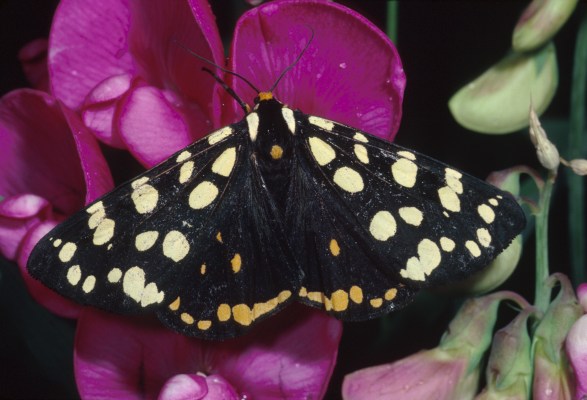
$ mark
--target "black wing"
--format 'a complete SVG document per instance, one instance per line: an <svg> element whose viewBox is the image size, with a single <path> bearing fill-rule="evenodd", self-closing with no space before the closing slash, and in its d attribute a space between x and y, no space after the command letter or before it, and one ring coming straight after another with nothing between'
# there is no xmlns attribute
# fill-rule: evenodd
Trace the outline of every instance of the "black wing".
<svg viewBox="0 0 587 400"><path fill-rule="evenodd" d="M38 244L29 258L28 267L30 274L58 292L83 304L88 304L111 311L126 313L155 312L166 325L183 334L207 338L221 339L241 334L252 324L282 308L294 298L292 290L297 290L302 277L298 267L294 266L272 201L266 192L250 156L252 152L246 119L238 123L215 132L174 155L164 162L99 199L50 232Z"/></svg>
<svg viewBox="0 0 587 400"><path fill-rule="evenodd" d="M525 224L525 215L512 196L486 183L430 158L335 122L308 115L295 111L297 128L296 167L291 191L302 194L304 202L290 202L287 218L299 264L304 267L305 276L298 298L304 303L323 308L342 320L359 320L375 317L405 305L420 288L441 285L461 279L484 267L520 233Z"/></svg>

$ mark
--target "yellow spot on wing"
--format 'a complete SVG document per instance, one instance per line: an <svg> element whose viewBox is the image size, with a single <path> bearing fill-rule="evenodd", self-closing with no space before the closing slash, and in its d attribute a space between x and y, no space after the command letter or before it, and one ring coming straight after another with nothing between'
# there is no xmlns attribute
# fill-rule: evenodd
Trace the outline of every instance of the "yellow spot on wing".
<svg viewBox="0 0 587 400"><path fill-rule="evenodd" d="M219 231L216 236L216 240L221 243L223 243L222 236L221 232Z"/></svg>
<svg viewBox="0 0 587 400"><path fill-rule="evenodd" d="M231 266L234 273L238 273L240 270L242 265L242 261L241 257L239 253L238 254L237 252L231 260Z"/></svg>
<svg viewBox="0 0 587 400"><path fill-rule="evenodd" d="M64 262L69 262L73 257L76 251L77 247L74 243L70 242L66 242L63 246L60 251L58 256L61 261Z"/></svg>
<svg viewBox="0 0 587 400"><path fill-rule="evenodd" d="M479 228L476 232L479 243L484 247L489 247L490 243L491 245L492 238L489 232L486 228Z"/></svg>
<svg viewBox="0 0 587 400"><path fill-rule="evenodd" d="M308 141L310 148L311 153L316 161L321 167L326 165L336 158L336 153L334 149L331 145L319 138L315 137L309 137Z"/></svg>
<svg viewBox="0 0 587 400"><path fill-rule="evenodd" d="M369 164L369 156L366 147L360 144L355 144L354 147L354 153L358 160L365 164Z"/></svg>
<svg viewBox="0 0 587 400"><path fill-rule="evenodd" d="M329 249L332 255L334 256L338 256L340 253L340 248L337 241L335 239L331 239L329 246Z"/></svg>
<svg viewBox="0 0 587 400"><path fill-rule="evenodd" d="M454 250L455 246L455 242L449 238L445 237L441 237L440 240L441 249L447 252L451 252Z"/></svg>
<svg viewBox="0 0 587 400"><path fill-rule="evenodd" d="M151 248L155 243L160 233L156 231L147 231L137 235L135 239L135 246L138 251L145 251Z"/></svg>
<svg viewBox="0 0 587 400"><path fill-rule="evenodd" d="M399 158L391 167L392 176L396 182L400 185L408 188L412 188L416 182L418 168L415 163L405 158Z"/></svg>
<svg viewBox="0 0 587 400"><path fill-rule="evenodd" d="M332 307L334 311L341 312L339 311L344 311L348 308L349 300L349 296L347 292L341 289L339 289L332 293L331 299L332 303Z"/></svg>
<svg viewBox="0 0 587 400"><path fill-rule="evenodd" d="M91 275L89 275L85 280L82 286L82 290L86 293L87 293L91 292L94 288L95 286L96 280L95 276Z"/></svg>
<svg viewBox="0 0 587 400"><path fill-rule="evenodd" d="M180 297L177 297L173 302L169 304L169 309L173 311L177 311L179 309L180 303Z"/></svg>
<svg viewBox="0 0 587 400"><path fill-rule="evenodd" d="M420 225L423 219L423 214L418 208L414 207L403 207L399 209L399 214L402 219L407 223L411 225L418 226Z"/></svg>
<svg viewBox="0 0 587 400"><path fill-rule="evenodd" d="M234 320L238 323L245 326L249 326L253 320L252 311L248 305L244 304L239 304L232 307L232 312Z"/></svg>
<svg viewBox="0 0 587 400"><path fill-rule="evenodd" d="M207 264L203 263L200 268L200 272L202 276L203 275L206 273L206 265Z"/></svg>
<svg viewBox="0 0 587 400"><path fill-rule="evenodd" d="M131 195L135 208L138 213L143 214L148 213L154 210L157 204L158 200L158 191L152 186L147 184L135 185L138 182L146 178L142 178L132 183L134 189Z"/></svg>
<svg viewBox="0 0 587 400"><path fill-rule="evenodd" d="M74 286L78 284L81 278L81 270L79 265L74 265L69 268L66 276L69 283Z"/></svg>
<svg viewBox="0 0 587 400"><path fill-rule="evenodd" d="M283 148L278 145L273 145L270 152L272 159L277 160L282 158L283 154Z"/></svg>
<svg viewBox="0 0 587 400"><path fill-rule="evenodd" d="M108 274L107 278L110 283L115 283L119 282L122 276L122 271L118 268L112 268Z"/></svg>
<svg viewBox="0 0 587 400"><path fill-rule="evenodd" d="M190 158L192 155L188 150L184 151L177 156L176 161L178 163L186 160Z"/></svg>
<svg viewBox="0 0 587 400"><path fill-rule="evenodd" d="M396 288L392 288L388 290L387 290L384 295L385 300L390 301L394 299L397 295L397 290Z"/></svg>
<svg viewBox="0 0 587 400"><path fill-rule="evenodd" d="M228 126L209 134L208 139L208 144L213 145L221 141L232 134L233 132L232 128Z"/></svg>
<svg viewBox="0 0 587 400"><path fill-rule="evenodd" d="M481 251L479 247L476 242L469 240L470 241L466 241L465 246L469 251L473 257L478 257L481 255Z"/></svg>
<svg viewBox="0 0 587 400"><path fill-rule="evenodd" d="M460 180L462 174L455 170L446 167L445 172L445 179L447 186L451 188L455 193L459 194L463 194L463 186Z"/></svg>
<svg viewBox="0 0 587 400"><path fill-rule="evenodd" d="M57 239L53 242L53 246L55 247L59 247L61 245L62 241L61 239Z"/></svg>
<svg viewBox="0 0 587 400"><path fill-rule="evenodd" d="M379 308L383 304L383 300L380 298L374 298L369 301L371 306L374 308Z"/></svg>
<svg viewBox="0 0 587 400"><path fill-rule="evenodd" d="M404 151L398 151L397 154L402 157L406 158L406 159L414 161L416 160L416 156L412 153L408 151L402 150Z"/></svg>
<svg viewBox="0 0 587 400"><path fill-rule="evenodd" d="M364 188L364 184L363 179L359 173L353 169L346 167L341 167L336 170L334 175L333 180L339 187L346 191L350 193L356 193L362 191Z"/></svg>
<svg viewBox="0 0 587 400"><path fill-rule="evenodd" d="M181 232L177 231L170 231L165 237L163 241L163 254L174 261L178 262L185 258L189 251L190 247L189 243L186 238Z"/></svg>
<svg viewBox="0 0 587 400"><path fill-rule="evenodd" d="M211 182L207 181L203 181L194 188L190 194L189 199L189 204L191 208L196 209L202 209L206 207L212 203L217 196L219 192L218 188Z"/></svg>
<svg viewBox="0 0 587 400"><path fill-rule="evenodd" d="M477 209L478 213L485 222L489 224L493 222L495 218L495 214L491 207L485 204L481 204Z"/></svg>
<svg viewBox="0 0 587 400"><path fill-rule="evenodd" d="M111 219L105 218L97 226L93 236L93 241L94 245L102 245L108 242L112 239L114 235L115 221Z"/></svg>
<svg viewBox="0 0 587 400"><path fill-rule="evenodd" d="M354 140L365 143L368 143L368 138L363 134L359 132L356 132L353 137Z"/></svg>
<svg viewBox="0 0 587 400"><path fill-rule="evenodd" d="M236 160L236 147L232 147L225 150L214 162L212 166L212 171L217 174L225 177L229 176L235 164Z"/></svg>
<svg viewBox="0 0 587 400"><path fill-rule="evenodd" d="M399 270L402 277L418 281L424 281L426 276L431 274L434 269L440 264L442 256L438 247L434 242L429 239L423 239L418 245L417 252L418 250L418 257L411 257L408 261L405 269Z"/></svg>
<svg viewBox="0 0 587 400"><path fill-rule="evenodd" d="M198 329L202 330L206 330L210 328L212 323L210 320L200 320L202 321L198 321L197 325Z"/></svg>
<svg viewBox="0 0 587 400"><path fill-rule="evenodd" d="M375 215L371 221L370 225L369 230L372 236L377 240L381 241L385 241L394 236L397 230L397 225L395 219L389 211L378 211Z"/></svg>
<svg viewBox="0 0 587 400"><path fill-rule="evenodd" d="M460 201L457 195L454 190L447 186L444 186L438 190L438 195L441 203L444 208L450 211L456 212L460 212Z"/></svg>
<svg viewBox="0 0 587 400"><path fill-rule="evenodd" d="M217 310L217 316L219 320L219 321L223 322L227 321L231 318L231 314L232 314L230 306L227 304L220 304Z"/></svg>
<svg viewBox="0 0 587 400"><path fill-rule="evenodd" d="M182 313L180 316L181 320L185 323L189 325L192 325L195 321L193 317L190 314L186 313Z"/></svg>
<svg viewBox="0 0 587 400"><path fill-rule="evenodd" d="M194 166L195 165L193 161L187 161L180 167L179 178L179 182L182 184L188 182L193 174Z"/></svg>
<svg viewBox="0 0 587 400"><path fill-rule="evenodd" d="M363 293L361 288L357 286L352 286L349 291L350 299L354 302L358 304L362 303L363 299Z"/></svg>
<svg viewBox="0 0 587 400"><path fill-rule="evenodd" d="M327 131L332 131L334 124L333 122L319 117L313 116L309 116L308 121L312 124L326 130Z"/></svg>
<svg viewBox="0 0 587 400"><path fill-rule="evenodd" d="M295 134L296 123L295 122L294 114L292 110L286 107L282 107L282 114L287 125L289 129L292 134Z"/></svg>
<svg viewBox="0 0 587 400"><path fill-rule="evenodd" d="M123 292L137 302L140 302L145 285L145 274L143 270L139 267L135 266L126 271L124 275L123 282Z"/></svg>

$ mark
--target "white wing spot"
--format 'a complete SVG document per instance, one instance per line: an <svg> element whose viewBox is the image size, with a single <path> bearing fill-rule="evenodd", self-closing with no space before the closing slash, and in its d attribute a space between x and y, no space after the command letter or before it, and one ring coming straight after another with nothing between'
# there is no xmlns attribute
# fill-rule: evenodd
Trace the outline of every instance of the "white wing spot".
<svg viewBox="0 0 587 400"><path fill-rule="evenodd" d="M249 114L246 118L248 126L250 139L254 142L256 139L258 132L259 118L258 114L253 112Z"/></svg>
<svg viewBox="0 0 587 400"><path fill-rule="evenodd" d="M96 277L92 275L89 275L84 281L83 286L82 284L82 289L85 293L89 293L90 292L94 289L96 281Z"/></svg>
<svg viewBox="0 0 587 400"><path fill-rule="evenodd" d="M112 268L109 273L108 272L107 278L110 283L115 283L119 282L122 276L122 271L118 268Z"/></svg>
<svg viewBox="0 0 587 400"><path fill-rule="evenodd" d="M330 132L334 128L334 124L333 122L319 117L313 116L309 116L308 120L309 120L310 123L323 129Z"/></svg>
<svg viewBox="0 0 587 400"><path fill-rule="evenodd" d="M497 199L493 198L492 198L488 200L489 204L494 205L492 206L497 206L499 203Z"/></svg>
<svg viewBox="0 0 587 400"><path fill-rule="evenodd" d="M479 247L476 242L469 240L470 241L466 241L465 246L469 251L473 257L478 257L481 255L481 251Z"/></svg>
<svg viewBox="0 0 587 400"><path fill-rule="evenodd" d="M177 231L170 231L165 237L163 241L163 254L174 261L177 262L181 261L188 254L190 247L189 243L186 238L181 232Z"/></svg>
<svg viewBox="0 0 587 400"><path fill-rule="evenodd" d="M196 209L202 209L206 207L211 204L218 195L219 191L217 187L211 182L207 181L203 181L194 188L189 197L189 204L191 208Z"/></svg>
<svg viewBox="0 0 587 400"><path fill-rule="evenodd" d="M481 204L477 209L478 213L484 221L488 224L492 223L493 222L495 218L495 214L492 208L489 206L485 204Z"/></svg>
<svg viewBox="0 0 587 400"><path fill-rule="evenodd" d="M365 164L369 164L369 158L367 150L365 146L360 144L355 144L354 147L354 152L358 160Z"/></svg>
<svg viewBox="0 0 587 400"><path fill-rule="evenodd" d="M414 207L403 207L399 209L399 214L402 219L408 224L416 226L420 226L423 219L423 214L418 208Z"/></svg>
<svg viewBox="0 0 587 400"><path fill-rule="evenodd" d="M81 278L81 269L79 265L74 265L69 268L66 276L69 283L74 286L78 284Z"/></svg>
<svg viewBox="0 0 587 400"><path fill-rule="evenodd" d="M136 211L141 214L149 213L154 210L157 204L158 200L158 192L153 186L146 184L142 184L135 186L136 181L132 183L134 190L131 195L131 197L134 203Z"/></svg>
<svg viewBox="0 0 587 400"><path fill-rule="evenodd" d="M102 201L99 201L95 203L87 208L86 211L87 213L92 214L99 210L100 209L104 209L104 207Z"/></svg>
<svg viewBox="0 0 587 400"><path fill-rule="evenodd" d="M444 186L438 190L438 195L441 203L444 208L450 211L457 212L461 211L460 204L460 200L458 196L454 191L454 190L447 186Z"/></svg>
<svg viewBox="0 0 587 400"><path fill-rule="evenodd" d="M381 241L385 241L394 236L397 230L397 225L395 219L389 211L378 211L372 219L370 225L369 230L372 236L377 240Z"/></svg>
<svg viewBox="0 0 587 400"><path fill-rule="evenodd" d="M178 163L186 160L190 158L192 155L188 150L184 151L177 156L176 161Z"/></svg>
<svg viewBox="0 0 587 400"><path fill-rule="evenodd" d="M444 250L446 252L452 252L454 249L456 245L454 241L449 238L445 237L441 237L440 239L440 243L442 250Z"/></svg>
<svg viewBox="0 0 587 400"><path fill-rule="evenodd" d="M131 187L134 189L135 189L141 186L150 180L149 179L149 178L145 176L138 179L137 179L131 183Z"/></svg>
<svg viewBox="0 0 587 400"><path fill-rule="evenodd" d="M282 114L285 121L289 129L292 134L295 134L296 123L295 122L294 114L292 110L286 107L282 107Z"/></svg>
<svg viewBox="0 0 587 400"><path fill-rule="evenodd" d="M159 235L159 231L147 231L137 235L135 239L135 246L138 251L145 251L151 248L155 243Z"/></svg>
<svg viewBox="0 0 587 400"><path fill-rule="evenodd" d="M442 258L440 250L436 244L431 239L423 239L418 245L418 257L411 257L406 264L406 269L399 270L402 277L418 281L425 281L426 276L430 275L433 271L440 263Z"/></svg>
<svg viewBox="0 0 587 400"><path fill-rule="evenodd" d="M97 226L93 236L93 241L94 245L102 245L108 242L112 239L114 235L115 221L111 219L105 218Z"/></svg>
<svg viewBox="0 0 587 400"><path fill-rule="evenodd" d="M459 178L463 177L461 173L455 170L446 167L445 172L445 179L447 186L451 188L455 193L459 194L463 194L463 187L462 183Z"/></svg>
<svg viewBox="0 0 587 400"><path fill-rule="evenodd" d="M491 235L487 229L485 228L479 228L476 232L479 243L484 247L489 247L491 243L492 239Z"/></svg>
<svg viewBox="0 0 587 400"><path fill-rule="evenodd" d="M180 168L179 183L183 184L189 181L193 173L194 167L194 162L192 161L186 161Z"/></svg>
<svg viewBox="0 0 587 400"><path fill-rule="evenodd" d="M207 140L210 145L213 145L221 141L232 134L233 132L232 128L229 126L227 126L214 132L209 135Z"/></svg>
<svg viewBox="0 0 587 400"><path fill-rule="evenodd" d="M364 184L363 179L360 174L356 171L348 167L341 167L336 170L333 179L336 184L341 188L346 191L350 193L356 193L362 191L364 188Z"/></svg>
<svg viewBox="0 0 587 400"><path fill-rule="evenodd" d="M335 151L331 145L319 138L315 137L310 137L308 140L311 152L314 157L316 161L321 167L326 165L336 158L336 154Z"/></svg>
<svg viewBox="0 0 587 400"><path fill-rule="evenodd" d="M368 138L363 134L357 131L353 137L354 140L364 143L368 143Z"/></svg>
<svg viewBox="0 0 587 400"><path fill-rule="evenodd" d="M137 302L140 302L144 288L145 284L145 274L143 270L139 267L135 266L126 271L123 281L123 292Z"/></svg>
<svg viewBox="0 0 587 400"><path fill-rule="evenodd" d="M152 282L146 285L142 293L140 303L143 308L151 304L157 303L161 303L164 299L164 295L163 291L159 292L157 287L155 283Z"/></svg>
<svg viewBox="0 0 587 400"><path fill-rule="evenodd" d="M61 239L57 239L53 242L53 246L57 248L58 247L61 245L62 241Z"/></svg>
<svg viewBox="0 0 587 400"><path fill-rule="evenodd" d="M69 262L73 257L76 251L77 247L74 243L70 242L66 242L63 246L60 251L58 256L61 261L65 263L65 262Z"/></svg>
<svg viewBox="0 0 587 400"><path fill-rule="evenodd" d="M411 152L403 150L397 152L398 155L405 158L409 160L415 161L416 160L416 156Z"/></svg>
<svg viewBox="0 0 587 400"><path fill-rule="evenodd" d="M401 158L394 163L391 167L391 171L394 179L399 185L406 187L411 188L415 185L416 181L418 168L415 163L405 158Z"/></svg>
<svg viewBox="0 0 587 400"><path fill-rule="evenodd" d="M236 147L232 147L225 150L214 162L212 166L212 171L215 173L225 177L229 176L234 166L236 159Z"/></svg>

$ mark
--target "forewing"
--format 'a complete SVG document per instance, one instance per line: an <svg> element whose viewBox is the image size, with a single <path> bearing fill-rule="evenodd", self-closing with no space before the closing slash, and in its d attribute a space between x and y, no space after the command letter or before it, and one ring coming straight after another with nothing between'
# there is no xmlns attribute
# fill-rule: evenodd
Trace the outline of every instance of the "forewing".
<svg viewBox="0 0 587 400"><path fill-rule="evenodd" d="M210 338L223 338L237 335L256 321L282 307L289 301L292 285L300 280L299 271L291 266L282 232L275 225L274 206L260 185L250 160L251 150L245 121L215 132L174 155L164 162L94 202L51 231L38 244L29 258L28 267L30 274L58 292L83 304L87 304L111 311L124 313L155 312L165 324L184 334Z"/></svg>
<svg viewBox="0 0 587 400"><path fill-rule="evenodd" d="M305 267L305 277L299 297L301 301L324 308L341 319L362 319L374 317L404 305L416 291L423 287L438 286L461 279L485 266L508 245L525 225L524 214L512 196L486 183L430 158L337 123L296 112L297 134L297 163L294 192L303 193L313 204L301 206L292 201L288 215L293 232L289 235L300 240L292 245L303 250L300 263Z"/></svg>

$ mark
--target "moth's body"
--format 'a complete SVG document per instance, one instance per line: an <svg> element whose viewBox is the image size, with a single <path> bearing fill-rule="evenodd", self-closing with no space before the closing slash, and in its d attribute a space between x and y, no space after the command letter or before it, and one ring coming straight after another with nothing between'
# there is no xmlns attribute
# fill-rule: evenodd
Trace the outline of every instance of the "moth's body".
<svg viewBox="0 0 587 400"><path fill-rule="evenodd" d="M235 336L296 300L348 321L373 318L405 305L419 289L461 279L489 263L524 228L524 214L510 195L430 158L402 148L342 124L308 115L283 105L268 92L260 92L256 107L241 121L214 132L177 153L164 162L89 205L43 238L30 256L28 267L32 275L57 291L80 302L121 313L155 312L165 325L187 335L217 339Z"/></svg>

